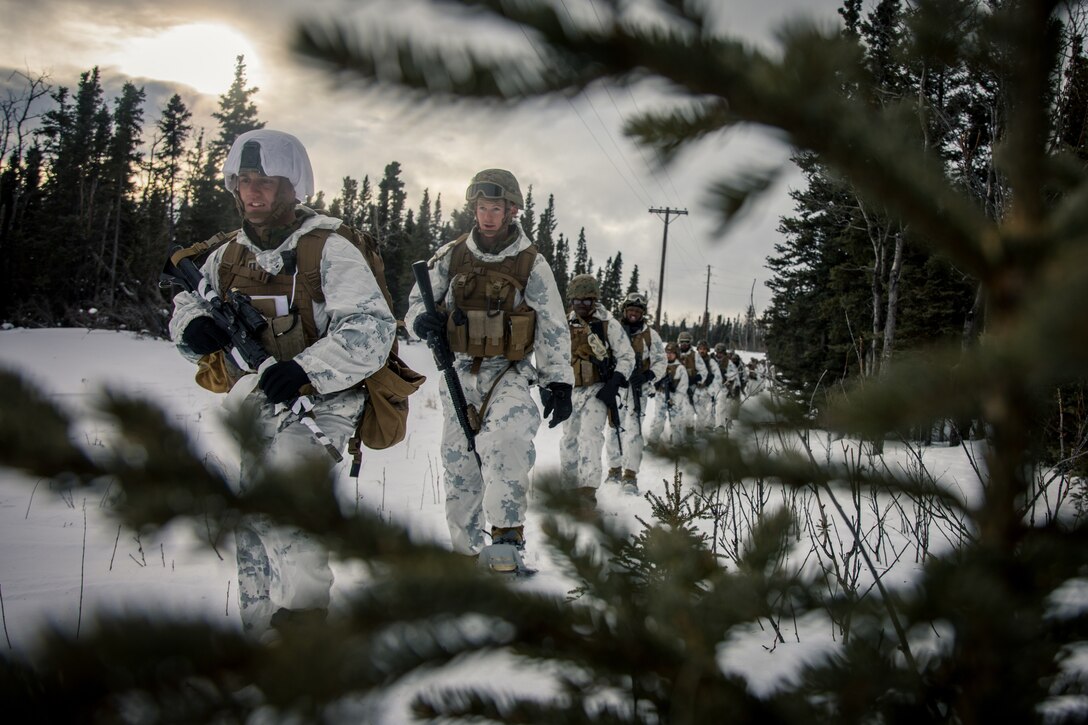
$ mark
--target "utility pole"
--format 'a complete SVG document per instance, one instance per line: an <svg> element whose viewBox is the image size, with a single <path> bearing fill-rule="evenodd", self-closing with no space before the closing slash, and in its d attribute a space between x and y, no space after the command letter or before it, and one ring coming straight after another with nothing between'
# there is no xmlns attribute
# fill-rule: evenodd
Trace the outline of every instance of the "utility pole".
<svg viewBox="0 0 1088 725"><path fill-rule="evenodd" d="M710 282L711 266L707 264L707 271L706 294L705 301L704 324L704 331L703 338L707 340L709 346L709 290Z"/></svg>
<svg viewBox="0 0 1088 725"><path fill-rule="evenodd" d="M688 215L687 210L674 209L667 207L663 209L659 208L650 208L648 212L658 214L664 214L664 228L661 259L659 279L658 295L655 319L655 327L660 327L661 323L661 316L663 293L664 278L668 228L670 221L670 215Z"/></svg>

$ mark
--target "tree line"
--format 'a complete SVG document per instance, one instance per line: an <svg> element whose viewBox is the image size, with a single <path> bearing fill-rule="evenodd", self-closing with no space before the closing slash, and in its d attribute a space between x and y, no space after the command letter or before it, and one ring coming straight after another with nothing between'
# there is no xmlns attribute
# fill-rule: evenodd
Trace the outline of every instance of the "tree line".
<svg viewBox="0 0 1088 725"><path fill-rule="evenodd" d="M983 337L994 300L986 295L983 281L931 244L926 230L911 225L876 199L872 189L848 182L819 155L806 150L791 157L804 174L805 184L791 192L795 211L780 220L781 239L769 259L771 300L762 320L766 330L768 353L782 376L806 399L843 381L878 377L893 356L957 339L965 350L977 345ZM991 53L964 54L953 52L949 39L918 20L932 11L928 4L912 6L897 0L878 0L865 11L862 0L845 0L840 10L843 38L854 45L863 77L843 80L843 94L870 107L872 111L911 119L909 143L937 160L939 174L978 205L992 221L1004 221L1014 203L1009 177L1001 172L1002 155L1019 102L1012 92L1014 79ZM1088 158L1088 61L1084 52L1085 8L1074 2L1050 27L1048 42L1059 62L1046 87L1045 147L1061 163L1081 163ZM1057 461L1080 449L1087 409L1084 386L1074 385L1056 389L1044 434ZM949 3L949 22L973 35L999 3ZM1062 198L1061 189L1046 189L1046 203L1054 205ZM919 186L910 191L922 196L927 190ZM971 429L971 421L961 421L960 428Z"/></svg>
<svg viewBox="0 0 1088 725"><path fill-rule="evenodd" d="M238 56L231 88L220 96L214 132L193 128L192 113L179 94L174 94L150 121L145 118L145 90L126 82L117 98L106 99L98 67L82 73L74 89L52 86L44 76L15 73L18 88L0 104L3 125L0 161L0 320L27 326L67 325L138 329L164 335L168 300L158 285L159 272L172 244L192 244L239 225L238 211L221 184L221 167L235 137L264 126L253 98L259 89L248 84L244 57ZM329 201L321 190L305 203L375 235L381 247L397 316L404 315L412 282L411 262L428 257L441 245L472 228L474 211L464 203L444 217L441 197L425 189L415 206L408 200L400 162L387 163L380 178L344 176L338 194ZM593 273L601 284L601 302L614 312L629 291L644 291L636 264L625 278L621 251L598 265L590 254L584 226L573 239L559 230L555 196L549 194L539 210L531 186L520 217L523 227L552 266L562 295L571 276ZM713 329L726 340L729 324L719 320Z"/></svg>

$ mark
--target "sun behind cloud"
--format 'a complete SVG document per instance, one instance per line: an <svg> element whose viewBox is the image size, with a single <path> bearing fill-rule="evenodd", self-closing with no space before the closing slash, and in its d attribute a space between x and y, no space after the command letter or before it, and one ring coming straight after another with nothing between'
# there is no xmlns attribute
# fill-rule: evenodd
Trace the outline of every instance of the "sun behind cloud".
<svg viewBox="0 0 1088 725"><path fill-rule="evenodd" d="M227 25L218 23L195 23L173 26L149 36L133 38L112 53L107 62L130 76L185 83L203 94L223 94L229 87L233 79L236 57L244 54L246 66L246 75L249 85L260 85L262 70L254 45L243 33Z"/></svg>

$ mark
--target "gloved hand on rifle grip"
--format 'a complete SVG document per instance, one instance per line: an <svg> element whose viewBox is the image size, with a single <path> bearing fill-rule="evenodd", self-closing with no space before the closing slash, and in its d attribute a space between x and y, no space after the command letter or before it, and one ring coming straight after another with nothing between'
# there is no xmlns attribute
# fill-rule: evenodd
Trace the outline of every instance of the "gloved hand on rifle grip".
<svg viewBox="0 0 1088 725"><path fill-rule="evenodd" d="M304 370L298 363L293 360L275 362L262 375L258 384L270 403L277 404L290 402L299 396L301 388L311 382Z"/></svg>
<svg viewBox="0 0 1088 725"><path fill-rule="evenodd" d="M549 428L553 428L570 417L572 413L572 385L564 383L554 382L540 390L541 399L544 406L544 417L549 420Z"/></svg>
<svg viewBox="0 0 1088 725"><path fill-rule="evenodd" d="M608 406L614 405L620 387L626 382L626 378L618 371L613 373L609 380L605 382L600 390L596 393L595 397L603 402Z"/></svg>
<svg viewBox="0 0 1088 725"><path fill-rule="evenodd" d="M199 355L206 355L227 348L231 343L230 335L218 325L210 316L198 316L187 325L182 334L182 340L193 352Z"/></svg>
<svg viewBox="0 0 1088 725"><path fill-rule="evenodd" d="M436 310L434 313L425 311L416 317L413 323L413 330L420 339L426 340L429 333L444 334L446 327L448 314L444 312Z"/></svg>

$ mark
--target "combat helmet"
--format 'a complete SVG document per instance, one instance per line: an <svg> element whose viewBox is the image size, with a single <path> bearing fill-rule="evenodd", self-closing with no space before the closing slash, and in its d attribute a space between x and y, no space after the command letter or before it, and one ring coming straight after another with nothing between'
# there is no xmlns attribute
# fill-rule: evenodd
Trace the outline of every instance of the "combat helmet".
<svg viewBox="0 0 1088 725"><path fill-rule="evenodd" d="M691 344L693 337L690 331L685 330L679 333L677 339L677 343L682 343L686 342L689 344Z"/></svg>
<svg viewBox="0 0 1088 725"><path fill-rule="evenodd" d="M567 300L582 299L590 298L597 299L599 296L599 284L595 276L587 274L579 274L574 277L568 282L567 289Z"/></svg>
<svg viewBox="0 0 1088 725"><path fill-rule="evenodd" d="M678 346L676 342L670 341L665 344L665 349L666 353L670 352L677 353L679 352Z"/></svg>
<svg viewBox="0 0 1088 725"><path fill-rule="evenodd" d="M720 356L724 356L727 350L726 344L723 342L719 342L714 345L714 352Z"/></svg>
<svg viewBox="0 0 1088 725"><path fill-rule="evenodd" d="M314 179L312 167L305 148L298 138L285 132L264 128L249 131L239 136L234 142L225 160L223 169L224 185L232 193L237 192L239 175L244 170L254 170L264 175L286 178L293 188L296 201L302 201L314 193Z"/></svg>
<svg viewBox="0 0 1088 725"><path fill-rule="evenodd" d="M647 310L647 300L646 296L639 292L629 292L626 296L622 304L622 308L633 307L637 307L645 311Z"/></svg>
<svg viewBox="0 0 1088 725"><path fill-rule="evenodd" d="M482 196L487 199L503 199L512 203L520 209L524 208L524 202L517 179L511 172L503 169L485 169L475 175L466 190L466 201L471 202Z"/></svg>

